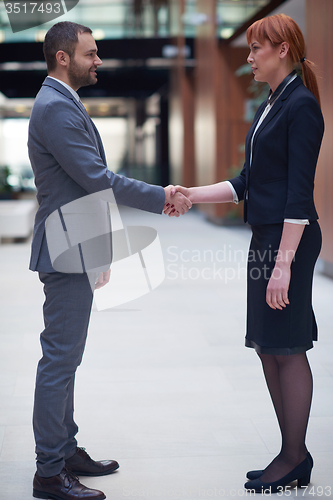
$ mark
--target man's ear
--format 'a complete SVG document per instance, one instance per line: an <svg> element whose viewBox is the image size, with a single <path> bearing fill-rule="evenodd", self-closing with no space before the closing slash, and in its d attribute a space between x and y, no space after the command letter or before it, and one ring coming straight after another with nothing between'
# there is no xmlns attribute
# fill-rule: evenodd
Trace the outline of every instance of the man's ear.
<svg viewBox="0 0 333 500"><path fill-rule="evenodd" d="M69 55L65 52L61 50L59 50L56 54L56 59L58 64L62 66L67 66L69 63L69 59L70 61Z"/></svg>
<svg viewBox="0 0 333 500"><path fill-rule="evenodd" d="M280 47L280 51L279 55L281 59L285 58L288 54L289 48L290 47L288 42L282 42Z"/></svg>

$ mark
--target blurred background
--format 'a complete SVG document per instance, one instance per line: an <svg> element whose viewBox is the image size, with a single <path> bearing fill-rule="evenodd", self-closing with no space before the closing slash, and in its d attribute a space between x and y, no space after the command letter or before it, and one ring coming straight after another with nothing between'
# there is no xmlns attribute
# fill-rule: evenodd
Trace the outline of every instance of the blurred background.
<svg viewBox="0 0 333 500"><path fill-rule="evenodd" d="M324 240L321 258L322 271L333 277L333 147L331 139L333 132L333 0L80 0L77 6L52 22L18 32L12 33L4 3L0 1L0 236L2 243L13 238L26 238L31 232L35 207L34 182L26 147L29 118L34 99L47 73L42 51L42 43L46 32L55 22L66 20L88 25L93 31L104 65L99 69L97 85L79 90L83 102L102 135L109 167L113 171L152 183L165 185L178 183L190 186L217 182L237 175L243 165L245 137L257 106L267 96L267 86L255 84L246 63L248 52L245 34L247 27L259 18L281 12L293 17L304 33L307 45L307 57L316 63L326 128L316 179L316 199ZM226 225L242 224L242 206L228 205L199 206L213 223Z"/></svg>

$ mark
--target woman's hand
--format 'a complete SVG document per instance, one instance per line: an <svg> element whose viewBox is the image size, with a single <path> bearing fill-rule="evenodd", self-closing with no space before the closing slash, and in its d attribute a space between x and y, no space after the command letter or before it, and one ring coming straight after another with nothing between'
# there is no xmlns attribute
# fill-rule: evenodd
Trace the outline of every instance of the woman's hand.
<svg viewBox="0 0 333 500"><path fill-rule="evenodd" d="M179 194L185 196L189 201L190 192L190 188L182 187L184 186L176 185L178 186L173 186L171 192L171 196L176 196L178 192ZM174 205L171 205L167 204L164 208L164 213L169 216L172 217L179 217L180 213L175 209Z"/></svg>
<svg viewBox="0 0 333 500"><path fill-rule="evenodd" d="M286 307L289 303L288 294L291 273L289 264L281 265L276 264L273 271L270 279L267 286L266 297L266 301L269 306L273 309L277 309L281 310Z"/></svg>
<svg viewBox="0 0 333 500"><path fill-rule="evenodd" d="M175 186L172 186L171 193L174 197L181 196L185 197L185 198L190 205L198 203L217 203L232 202L234 197L232 189L230 187L228 182L223 181L212 185L195 187L187 188L179 185ZM165 211L163 212L170 216L179 216L177 206L173 207L167 206ZM174 204L170 201L170 205Z"/></svg>
<svg viewBox="0 0 333 500"><path fill-rule="evenodd" d="M277 309L281 310L289 304L288 293L291 275L291 266L296 257L296 252L304 231L305 225L296 223L284 222L282 235L276 260L275 266L268 284L266 294L266 303L273 309Z"/></svg>
<svg viewBox="0 0 333 500"><path fill-rule="evenodd" d="M185 187L178 185L176 185L171 192L172 195L178 192L182 193L186 198L190 199L190 188Z"/></svg>
<svg viewBox="0 0 333 500"><path fill-rule="evenodd" d="M166 215L178 217L182 215L188 211L192 206L191 202L185 194L184 196L183 190L189 191L189 188L183 188L180 186L175 186L169 185L168 187L164 188L166 196L166 202L164 206L163 211Z"/></svg>

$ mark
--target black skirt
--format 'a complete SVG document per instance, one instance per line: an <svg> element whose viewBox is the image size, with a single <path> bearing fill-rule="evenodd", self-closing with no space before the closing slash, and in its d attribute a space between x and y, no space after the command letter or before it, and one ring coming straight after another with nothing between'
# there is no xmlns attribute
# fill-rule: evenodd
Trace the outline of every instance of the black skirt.
<svg viewBox="0 0 333 500"><path fill-rule="evenodd" d="M272 310L266 302L266 291L269 279L274 267L283 229L283 224L252 226L253 233L248 256L247 297L247 331L245 345L253 348L260 354L285 355L301 353L313 347L313 341L317 339L317 326L312 307L312 287L314 267L321 248L321 233L319 223L315 221L306 226L291 266L291 278L288 295L290 304L282 310Z"/></svg>

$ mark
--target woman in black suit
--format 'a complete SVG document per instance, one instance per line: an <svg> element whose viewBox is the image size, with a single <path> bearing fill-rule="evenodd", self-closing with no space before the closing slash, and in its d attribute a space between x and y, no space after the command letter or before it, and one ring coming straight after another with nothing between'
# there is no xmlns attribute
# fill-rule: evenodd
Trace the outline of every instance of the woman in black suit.
<svg viewBox="0 0 333 500"><path fill-rule="evenodd" d="M314 267L321 248L321 234L313 198L314 176L324 128L316 79L311 67L312 63L305 58L304 38L297 24L288 16L281 14L259 20L246 31L250 52L247 60L251 67L256 81L268 82L271 89L268 99L259 107L246 139L246 159L241 174L234 179L208 186L188 188L175 187L194 203L238 201L244 199L244 218L251 226L253 234L248 259L248 304L246 346L254 348L259 355L282 435L282 446L279 454L264 470L248 472L245 488L261 492L267 489L274 493L296 479L300 487L309 484L313 461L304 443L312 398L312 376L306 354L317 338L317 327L312 308L312 283ZM303 81L295 72L302 69ZM172 207L166 211L172 215Z"/></svg>

